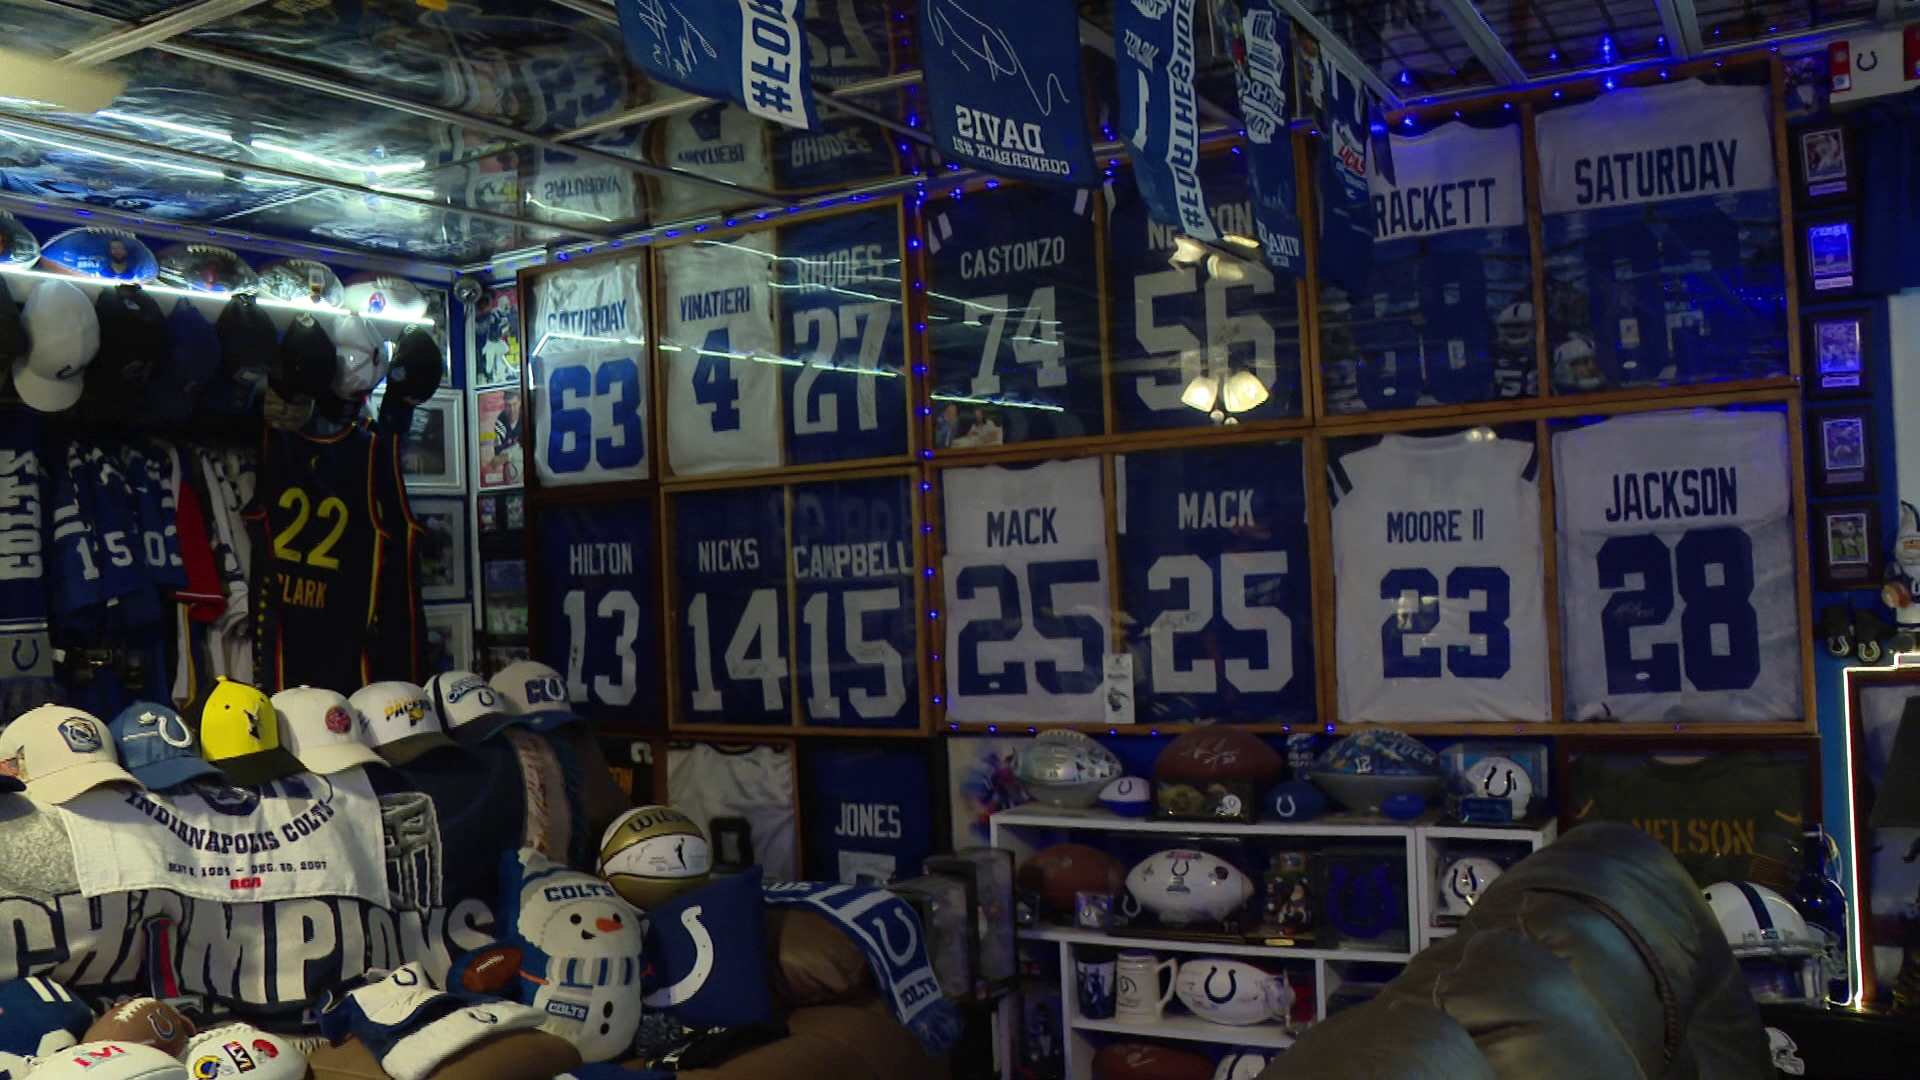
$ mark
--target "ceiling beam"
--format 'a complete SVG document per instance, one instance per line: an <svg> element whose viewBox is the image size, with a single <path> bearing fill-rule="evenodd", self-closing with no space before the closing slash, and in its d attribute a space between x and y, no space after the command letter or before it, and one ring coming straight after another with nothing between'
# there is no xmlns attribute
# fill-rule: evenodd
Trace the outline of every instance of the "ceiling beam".
<svg viewBox="0 0 1920 1080"><path fill-rule="evenodd" d="M1507 86L1520 86L1527 82L1526 72L1499 38L1498 34L1471 0L1437 0L1437 5L1471 51L1482 63L1497 83Z"/></svg>
<svg viewBox="0 0 1920 1080"><path fill-rule="evenodd" d="M1689 60L1702 56L1705 51L1701 35L1697 11L1692 0L1655 0L1664 33L1670 50L1676 59Z"/></svg>
<svg viewBox="0 0 1920 1080"><path fill-rule="evenodd" d="M1403 101L1369 66L1362 62L1349 46L1329 29L1299 0L1275 0L1276 4L1298 23L1318 44L1322 52L1350 74L1361 81L1374 95L1390 109L1398 109L1404 106Z"/></svg>
<svg viewBox="0 0 1920 1080"><path fill-rule="evenodd" d="M61 59L64 63L85 67L95 66L146 48L156 43L193 30L260 5L266 0L191 0L153 18L107 31L72 49Z"/></svg>

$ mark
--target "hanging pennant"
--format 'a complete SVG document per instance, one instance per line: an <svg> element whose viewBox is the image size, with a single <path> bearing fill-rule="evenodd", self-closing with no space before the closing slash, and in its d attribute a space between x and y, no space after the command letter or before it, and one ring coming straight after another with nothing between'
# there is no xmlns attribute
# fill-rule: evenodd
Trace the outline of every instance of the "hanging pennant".
<svg viewBox="0 0 1920 1080"><path fill-rule="evenodd" d="M1369 147L1366 93L1358 80L1323 53L1321 61L1325 105L1322 132L1325 140L1319 159L1321 202L1321 238L1319 257L1321 275L1327 282L1351 293L1365 291L1372 262L1373 208L1369 186Z"/></svg>
<svg viewBox="0 0 1920 1080"><path fill-rule="evenodd" d="M1256 227L1267 264L1278 271L1300 277L1305 271L1301 226L1296 207L1296 187L1287 95L1291 76L1288 26L1269 0L1218 0L1218 21L1228 37L1247 140L1245 154Z"/></svg>
<svg viewBox="0 0 1920 1080"><path fill-rule="evenodd" d="M701 96L736 102L760 118L796 128L816 127L809 57L809 40L804 25L804 0L617 0L617 9L629 59L655 80Z"/></svg>
<svg viewBox="0 0 1920 1080"><path fill-rule="evenodd" d="M1218 240L1198 176L1201 125L1195 86L1195 0L1126 0L1115 5L1115 37L1122 126L1137 185L1153 220L1172 226L1199 240Z"/></svg>
<svg viewBox="0 0 1920 1080"><path fill-rule="evenodd" d="M1072 4L1034 4L1028 0L922 0L919 7L923 78L932 109L932 125L938 148L945 154L1002 176L1090 187L1096 174L1086 127L1079 53L1079 19Z"/></svg>

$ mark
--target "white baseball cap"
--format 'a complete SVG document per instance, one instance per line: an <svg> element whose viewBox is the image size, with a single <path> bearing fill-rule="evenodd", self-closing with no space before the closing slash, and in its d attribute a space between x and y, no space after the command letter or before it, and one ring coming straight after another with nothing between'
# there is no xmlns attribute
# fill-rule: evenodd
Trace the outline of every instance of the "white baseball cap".
<svg viewBox="0 0 1920 1080"><path fill-rule="evenodd" d="M369 321L357 314L340 318L334 325L331 336L337 359L333 387L336 397L350 401L362 399L386 377L390 363L384 338Z"/></svg>
<svg viewBox="0 0 1920 1080"><path fill-rule="evenodd" d="M521 718L511 702L475 673L463 671L451 671L438 674L427 684L427 691L449 734L459 742L470 744L481 742L508 725L521 722Z"/></svg>
<svg viewBox="0 0 1920 1080"><path fill-rule="evenodd" d="M100 328L94 306L77 286L67 281L45 280L38 282L23 308L22 316L31 344L30 352L12 361L14 388L24 403L40 412L58 412L71 408L82 395L85 370L100 349Z"/></svg>
<svg viewBox="0 0 1920 1080"><path fill-rule="evenodd" d="M365 741L366 729L346 697L331 690L303 686L278 692L271 700L280 722L282 746L293 753L307 771L318 774L334 774L356 766L386 763Z"/></svg>
<svg viewBox="0 0 1920 1080"><path fill-rule="evenodd" d="M187 1067L157 1048L133 1042L109 1040L81 1043L36 1060L30 1076L39 1080L188 1080Z"/></svg>
<svg viewBox="0 0 1920 1080"><path fill-rule="evenodd" d="M572 710L565 682L556 670L545 664L530 660L519 660L508 665L495 674L490 684L523 720L537 731L549 731L565 724L584 719Z"/></svg>
<svg viewBox="0 0 1920 1080"><path fill-rule="evenodd" d="M440 717L423 687L402 681L385 681L371 684L351 695L350 704L360 715L372 747L390 764L404 764L435 748L456 745L446 734Z"/></svg>
<svg viewBox="0 0 1920 1080"><path fill-rule="evenodd" d="M106 724L81 710L59 705L44 705L19 716L0 732L0 772L25 782L29 794L43 801L62 804L101 784L117 782L138 785L134 777L119 764L113 740Z"/></svg>
<svg viewBox="0 0 1920 1080"><path fill-rule="evenodd" d="M230 1024L194 1035L181 1057L195 1080L235 1080L244 1075L250 1080L302 1080L308 1073L306 1056L287 1040L246 1024Z"/></svg>

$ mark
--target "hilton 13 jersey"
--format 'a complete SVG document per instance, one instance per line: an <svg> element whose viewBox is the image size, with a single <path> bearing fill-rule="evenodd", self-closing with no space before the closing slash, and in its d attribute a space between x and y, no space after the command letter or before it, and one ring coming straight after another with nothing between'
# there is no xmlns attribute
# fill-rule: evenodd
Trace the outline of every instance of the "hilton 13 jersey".
<svg viewBox="0 0 1920 1080"><path fill-rule="evenodd" d="M1111 626L1101 462L1094 457L1024 467L987 467L949 470L944 473L947 712L951 720L1097 722L1107 715L1102 688Z"/></svg>
<svg viewBox="0 0 1920 1080"><path fill-rule="evenodd" d="M1217 448L1136 453L1116 458L1122 602L1141 715L1154 722L1208 720L1259 722L1311 719L1315 710L1311 585L1300 443L1290 442Z"/></svg>
<svg viewBox="0 0 1920 1080"><path fill-rule="evenodd" d="M686 493L672 501L678 612L678 665L683 723L789 724L787 630L786 491L778 486Z"/></svg>
<svg viewBox="0 0 1920 1080"><path fill-rule="evenodd" d="M758 234L721 242L702 241L661 251L658 256L662 288L663 325L661 351L666 363L668 460L675 475L687 475L780 466L778 434L778 385L772 361L775 355L767 235Z"/></svg>
<svg viewBox="0 0 1920 1080"><path fill-rule="evenodd" d="M802 464L905 455L908 451L900 243L900 209L891 207L786 227L780 233L782 355L801 363L781 369L787 405L788 462Z"/></svg>
<svg viewBox="0 0 1920 1080"><path fill-rule="evenodd" d="M654 520L648 501L625 500L617 502L555 507L539 515L542 568L540 602L541 656L565 674L570 702L581 715L596 719L637 721L655 706L657 619L654 595ZM637 705L647 711L636 714L628 708Z"/></svg>
<svg viewBox="0 0 1920 1080"><path fill-rule="evenodd" d="M645 307L640 258L633 257L586 268L563 270L541 276L535 283L532 382L533 452L541 483L552 487L647 478L649 471L646 424Z"/></svg>
<svg viewBox="0 0 1920 1080"><path fill-rule="evenodd" d="M793 490L793 569L799 613L798 665L805 722L816 726L911 727L919 723L917 670L914 535L908 479L903 476L797 485Z"/></svg>
<svg viewBox="0 0 1920 1080"><path fill-rule="evenodd" d="M1336 502L1332 516L1337 606L1337 668L1340 719L1347 721L1549 720L1546 633L1536 447L1530 442L1497 438L1484 428L1436 437L1385 436L1377 445L1344 455L1330 466Z"/></svg>
<svg viewBox="0 0 1920 1080"><path fill-rule="evenodd" d="M1701 411L1624 416L1554 436L1568 713L1574 719L1758 721L1802 716L1799 637L1790 521L1788 429L1781 411Z"/></svg>

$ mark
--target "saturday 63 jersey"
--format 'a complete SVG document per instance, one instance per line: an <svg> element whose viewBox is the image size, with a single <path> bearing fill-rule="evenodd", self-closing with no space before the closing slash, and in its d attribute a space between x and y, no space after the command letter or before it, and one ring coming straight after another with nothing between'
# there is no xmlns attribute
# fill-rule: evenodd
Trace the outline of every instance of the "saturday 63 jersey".
<svg viewBox="0 0 1920 1080"><path fill-rule="evenodd" d="M788 463L803 464L906 455L908 449L899 209L889 207L782 228L779 237L781 354L800 365L782 367L786 404Z"/></svg>
<svg viewBox="0 0 1920 1080"><path fill-rule="evenodd" d="M668 452L672 471L680 476L780 466L778 381L774 373L775 342L769 284L771 256L766 233L722 241L702 241L661 251L658 258L662 287L663 324L661 353L665 360Z"/></svg>
<svg viewBox="0 0 1920 1080"><path fill-rule="evenodd" d="M1150 721L1226 720L1264 722L1311 719L1315 709L1311 585L1300 443L1286 443L1138 453L1117 457L1120 572L1128 648L1133 654L1138 706Z"/></svg>
<svg viewBox="0 0 1920 1080"><path fill-rule="evenodd" d="M649 471L646 424L645 303L639 257L540 275L534 288L532 370L533 454L541 483L550 487L647 478Z"/></svg>
<svg viewBox="0 0 1920 1080"><path fill-rule="evenodd" d="M578 713L593 719L636 722L650 716L656 703L657 607L654 597L654 522L650 504L642 499L582 506L558 506L539 514L542 569L540 594L541 658L564 673L570 701Z"/></svg>
<svg viewBox="0 0 1920 1080"><path fill-rule="evenodd" d="M678 633L677 661L680 687L679 717L690 723L789 724L787 627L786 494L781 486L686 493L672 500Z"/></svg>
<svg viewBox="0 0 1920 1080"><path fill-rule="evenodd" d="M1570 719L1753 721L1797 718L1802 715L1799 638L1790 517L1788 429L1781 411L1700 411L1630 415L1554 435L1567 705Z"/></svg>
<svg viewBox="0 0 1920 1080"><path fill-rule="evenodd" d="M902 476L796 485L793 490L793 547L791 557L798 609L797 666L804 719L817 726L912 727L919 723L916 633L914 534L908 479Z"/></svg>
<svg viewBox="0 0 1920 1080"><path fill-rule="evenodd" d="M1337 606L1337 672L1342 721L1548 720L1549 712L1536 446L1527 441L1496 438L1484 428L1438 437L1385 436L1377 445L1344 455L1330 466L1335 500L1332 518Z"/></svg>
<svg viewBox="0 0 1920 1080"><path fill-rule="evenodd" d="M999 466L948 470L941 475L944 494L947 710L951 720L1097 722L1105 718L1104 665L1111 626L1101 461L1093 457L1018 468Z"/></svg>

